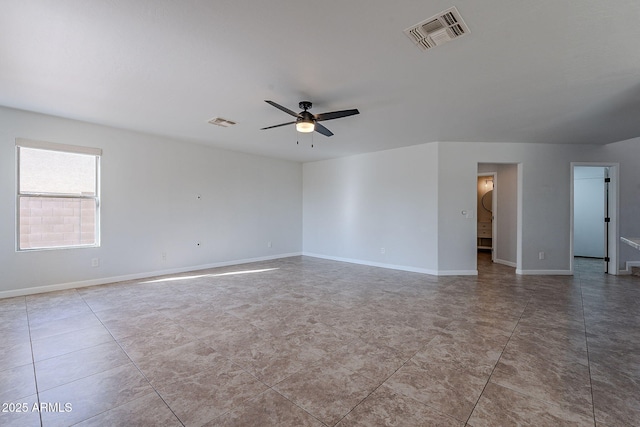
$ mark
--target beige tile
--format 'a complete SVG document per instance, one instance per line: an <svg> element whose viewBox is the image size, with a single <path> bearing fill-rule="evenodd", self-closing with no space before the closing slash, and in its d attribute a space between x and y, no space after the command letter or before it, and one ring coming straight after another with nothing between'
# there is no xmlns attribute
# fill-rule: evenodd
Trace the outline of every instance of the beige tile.
<svg viewBox="0 0 640 427"><path fill-rule="evenodd" d="M0 369L9 369L33 363L32 350L31 343L28 337L28 331L26 335L20 334L20 337L12 337L8 338L4 337L0 346Z"/></svg>
<svg viewBox="0 0 640 427"><path fill-rule="evenodd" d="M294 331L284 336L284 338L290 345L317 355L325 357L330 356L350 342L358 338L358 336L348 331L341 330L318 322L300 327Z"/></svg>
<svg viewBox="0 0 640 427"><path fill-rule="evenodd" d="M273 386L294 373L312 365L316 361L320 359L321 355L311 349L297 345L289 339L272 335L264 331L232 355L230 359L267 384Z"/></svg>
<svg viewBox="0 0 640 427"><path fill-rule="evenodd" d="M120 366L130 363L130 360L115 341L108 341L108 342L91 347L36 362L36 369L38 388L40 392L83 378Z"/></svg>
<svg viewBox="0 0 640 427"><path fill-rule="evenodd" d="M327 425L334 425L370 394L380 383L374 381L340 366L331 366L325 364L301 371L292 375L273 388L282 395Z"/></svg>
<svg viewBox="0 0 640 427"><path fill-rule="evenodd" d="M360 335L363 340L380 345L384 345L392 348L406 357L411 357L418 351L423 348L441 331L449 324L443 324L443 327L430 327L424 330L418 329L412 326L389 323L378 322L369 330L365 333Z"/></svg>
<svg viewBox="0 0 640 427"><path fill-rule="evenodd" d="M133 364L128 364L93 375L40 393L40 403L53 404L59 403L63 409L69 403L69 410L51 411L41 412L43 424L47 426L68 426L90 418L133 400L154 392L146 379Z"/></svg>
<svg viewBox="0 0 640 427"><path fill-rule="evenodd" d="M33 395L10 401L1 400L2 404L6 403L7 407L0 411L0 424L4 427L41 427L40 414L34 407L37 408L38 402L37 395L33 393Z"/></svg>
<svg viewBox="0 0 640 427"><path fill-rule="evenodd" d="M123 310L127 309L131 311L136 311L139 313L145 313L152 309L141 296L134 295L132 296L129 290L135 288L135 284L129 284L127 285L121 285L122 289L103 295L95 295L85 296L84 298L87 304L91 309L99 318L101 312L112 310Z"/></svg>
<svg viewBox="0 0 640 427"><path fill-rule="evenodd" d="M414 399L460 421L466 421L488 380L488 376L482 377L466 371L460 370L444 365L421 364L419 360L412 359L391 376L384 384L406 396Z"/></svg>
<svg viewBox="0 0 640 427"><path fill-rule="evenodd" d="M372 344L362 340L356 339L343 346L332 354L327 356L329 363L335 363L341 365L354 372L369 378L379 383L383 382L403 365L408 360L401 353L388 346Z"/></svg>
<svg viewBox="0 0 640 427"><path fill-rule="evenodd" d="M52 336L76 331L93 327L98 327L102 325L95 315L92 313L83 313L77 315L53 320L46 318L40 318L36 320L30 318L30 332L32 341L45 338Z"/></svg>
<svg viewBox="0 0 640 427"><path fill-rule="evenodd" d="M136 335L144 335L148 333L152 333L160 329L176 326L175 322L169 318L155 311L145 312L136 311L125 313L119 309L114 310L105 310L96 314L115 339L120 340L126 337Z"/></svg>
<svg viewBox="0 0 640 427"><path fill-rule="evenodd" d="M402 426L423 427L438 426L463 426L464 422L459 421L440 413L429 407L415 400L398 393L383 385L377 389L338 423L336 427L345 427Z"/></svg>
<svg viewBox="0 0 640 427"><path fill-rule="evenodd" d="M214 369L218 365L227 361L227 359L205 344L198 342L192 342L187 344L159 353L143 358L136 362L138 366L151 383L157 386L164 386L191 376Z"/></svg>
<svg viewBox="0 0 640 427"><path fill-rule="evenodd" d="M12 312L21 311L26 313L26 297L22 296L16 297L4 298L0 299L0 319L7 313Z"/></svg>
<svg viewBox="0 0 640 427"><path fill-rule="evenodd" d="M230 342L236 334L240 336L258 331L258 329L247 321L239 318L223 311L212 311L208 310L204 312L193 312L184 317L175 319L176 322L190 333L199 338L209 338L211 343L220 343L215 346L218 350L222 350L229 346L233 346Z"/></svg>
<svg viewBox="0 0 640 427"><path fill-rule="evenodd" d="M135 361L172 349L191 342L195 341L196 337L191 334L183 328L175 324L168 324L155 330L151 330L147 332L128 336L118 340L119 343L130 358Z"/></svg>
<svg viewBox="0 0 640 427"><path fill-rule="evenodd" d="M577 362L588 365L587 344L584 328L574 329L565 329L541 328L522 325L519 325L510 339L507 348L507 352L518 352L535 354L539 358L551 361L563 360L568 361Z"/></svg>
<svg viewBox="0 0 640 427"><path fill-rule="evenodd" d="M79 293L74 289L67 289L69 290L64 290L28 295L25 298L28 310L31 311L35 310L46 309L74 304L79 304L83 303L83 300Z"/></svg>
<svg viewBox="0 0 640 427"><path fill-rule="evenodd" d="M512 316L506 316L494 313L489 313L485 310L479 309L472 304L466 308L462 308L466 304L454 303L450 308L450 313L451 321L448 327L449 330L458 330L473 331L483 336L510 335L513 331L518 323L519 318Z"/></svg>
<svg viewBox="0 0 640 427"><path fill-rule="evenodd" d="M167 405L160 397L157 393L151 393L104 412L77 424L78 427L92 427L115 426L119 425L124 426L149 427L163 426L164 427L181 427L182 424Z"/></svg>
<svg viewBox="0 0 640 427"><path fill-rule="evenodd" d="M3 339L20 339L24 338L29 339L29 324L26 309L12 309L10 304L8 309L0 309L0 333Z"/></svg>
<svg viewBox="0 0 640 427"><path fill-rule="evenodd" d="M327 311L320 316L320 321L339 330L345 331L359 336L372 330L379 320L376 316L376 310L369 308L364 304L354 309L345 309L341 308L334 311Z"/></svg>
<svg viewBox="0 0 640 427"><path fill-rule="evenodd" d="M637 425L640 417L640 375L630 376L626 373L617 370L613 367L594 364L591 368L595 419L599 425Z"/></svg>
<svg viewBox="0 0 640 427"><path fill-rule="evenodd" d="M445 365L460 370L471 372L481 377L490 375L494 368L509 338L502 335L484 337L480 335L464 333L444 335L440 334L436 336L421 350L413 356L413 360L425 368L431 365Z"/></svg>
<svg viewBox="0 0 640 427"><path fill-rule="evenodd" d="M247 345L254 341L257 337L261 336L264 332L243 319L230 315L225 315L219 322L213 323L209 323L206 327L207 330L199 333L187 327L188 330L201 338L201 341L206 343L219 352L228 356L233 354L237 351L247 348ZM197 325L196 328L201 328L205 325Z"/></svg>
<svg viewBox="0 0 640 427"><path fill-rule="evenodd" d="M33 308L28 302L28 313L30 322L43 323L48 321L52 321L80 315L90 315L92 312L90 307L80 298L76 298L66 301L58 301L54 299L37 304L36 308Z"/></svg>
<svg viewBox="0 0 640 427"><path fill-rule="evenodd" d="M280 300L267 309L259 311L249 318L245 317L251 324L274 335L283 336L289 335L300 330L313 327L319 323L314 316L309 314L306 310L300 310L304 301L282 303ZM314 300L310 299L306 303L310 303Z"/></svg>
<svg viewBox="0 0 640 427"><path fill-rule="evenodd" d="M593 417L581 412L574 412L570 408L557 404L536 399L490 382L483 393L468 422L468 426L479 427L491 427L499 425L513 425L549 427L564 426L594 426Z"/></svg>
<svg viewBox="0 0 640 427"><path fill-rule="evenodd" d="M61 425L83 422L89 425L180 424L173 411L189 425L335 425L463 425L471 414L470 425L594 425L594 412L599 425L634 425L640 416L638 380L640 329L638 279L606 275L576 263L575 277L521 276L480 256L478 277L439 277L303 257L297 257L208 270L149 280L141 280L0 300L0 373L0 395L22 394L36 402L27 367L32 365L32 343L41 398L55 403L73 398L73 414L42 413L46 424ZM39 413L20 414L0 414L0 424L39 425ZM148 385L150 379L165 401Z"/></svg>
<svg viewBox="0 0 640 427"><path fill-rule="evenodd" d="M325 425L305 411L273 390L269 389L231 411L207 423L204 427L241 427L250 426L273 427L285 426L308 427L323 427Z"/></svg>
<svg viewBox="0 0 640 427"><path fill-rule="evenodd" d="M632 377L636 377L640 376L640 341L636 341L632 339L617 342L613 342L609 340L604 341L595 341L589 338L589 359L591 363L604 367L615 367L616 370L623 372Z"/></svg>
<svg viewBox="0 0 640 427"><path fill-rule="evenodd" d="M229 411L266 390L268 387L230 361L224 361L213 366L208 370L188 377L182 378L169 384L161 386L157 389L164 400L185 426L199 426Z"/></svg>
<svg viewBox="0 0 640 427"><path fill-rule="evenodd" d="M500 360L491 378L492 382L517 391L537 399L573 407L574 411L588 414L593 413L591 395L591 383L589 373L589 367L576 362L561 360L547 360L539 358L533 353L510 353L506 351Z"/></svg>
<svg viewBox="0 0 640 427"><path fill-rule="evenodd" d="M79 330L56 335L32 341L33 355L36 362L80 350L88 348L104 343L113 341L113 337L104 326L100 325Z"/></svg>
<svg viewBox="0 0 640 427"><path fill-rule="evenodd" d="M26 365L0 370L0 402L5 403L12 402L16 402L20 399L32 395L36 393L34 369L32 364L28 364ZM1 410L6 408L0 408Z"/></svg>

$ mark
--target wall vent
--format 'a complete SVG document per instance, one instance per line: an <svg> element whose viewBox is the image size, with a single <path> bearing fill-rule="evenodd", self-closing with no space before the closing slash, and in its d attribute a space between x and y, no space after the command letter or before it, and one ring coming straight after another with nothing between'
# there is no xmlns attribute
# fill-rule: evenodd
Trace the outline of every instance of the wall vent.
<svg viewBox="0 0 640 427"><path fill-rule="evenodd" d="M208 121L208 123L219 126L224 127L228 127L232 126L236 124L236 122L222 118L219 117L215 117Z"/></svg>
<svg viewBox="0 0 640 427"><path fill-rule="evenodd" d="M452 7L403 31L413 42L417 46L422 50L427 50L463 36L470 33L470 31L456 8Z"/></svg>

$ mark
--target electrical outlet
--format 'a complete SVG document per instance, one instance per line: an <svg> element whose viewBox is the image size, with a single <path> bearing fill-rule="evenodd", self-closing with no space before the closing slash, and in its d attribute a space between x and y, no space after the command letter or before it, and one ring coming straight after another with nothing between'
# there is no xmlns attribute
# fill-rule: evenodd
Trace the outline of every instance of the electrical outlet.
<svg viewBox="0 0 640 427"><path fill-rule="evenodd" d="M267 246L268 248L272 248L272 242L270 241L268 241Z"/></svg>
<svg viewBox="0 0 640 427"><path fill-rule="evenodd" d="M166 252L162 252L161 257L163 262L166 262L167 260L167 256Z"/></svg>
<svg viewBox="0 0 640 427"><path fill-rule="evenodd" d="M385 248L381 248L380 251L381 254L385 254L386 253L386 249Z"/></svg>
<svg viewBox="0 0 640 427"><path fill-rule="evenodd" d="M94 258L92 259L91 260L91 266L95 268L100 266L100 259L98 258Z"/></svg>
<svg viewBox="0 0 640 427"><path fill-rule="evenodd" d="M541 251L539 253L539 260L544 260L545 258L545 252Z"/></svg>

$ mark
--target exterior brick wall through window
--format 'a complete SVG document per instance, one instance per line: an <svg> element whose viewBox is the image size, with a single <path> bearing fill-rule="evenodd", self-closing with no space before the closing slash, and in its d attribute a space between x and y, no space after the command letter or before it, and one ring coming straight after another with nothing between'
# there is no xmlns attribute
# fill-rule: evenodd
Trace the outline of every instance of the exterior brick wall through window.
<svg viewBox="0 0 640 427"><path fill-rule="evenodd" d="M18 220L17 229L18 233L17 244L18 250L25 250L99 246L99 192L100 158L102 153L100 149L17 139L18 176L17 199Z"/></svg>
<svg viewBox="0 0 640 427"><path fill-rule="evenodd" d="M96 208L94 200L69 198L65 199L39 197L25 197L20 200L20 249L90 245L95 243L96 219Z"/></svg>

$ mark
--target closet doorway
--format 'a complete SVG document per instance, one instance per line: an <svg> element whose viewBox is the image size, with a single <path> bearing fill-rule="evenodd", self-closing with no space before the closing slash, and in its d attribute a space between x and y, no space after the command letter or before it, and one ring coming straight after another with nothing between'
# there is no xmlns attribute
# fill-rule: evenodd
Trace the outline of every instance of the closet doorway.
<svg viewBox="0 0 640 427"><path fill-rule="evenodd" d="M572 239L571 268L572 272L574 257L596 260L602 261L602 272L610 274L618 274L617 261L617 177L617 165L578 163L572 163L572 198L571 202L572 220Z"/></svg>

